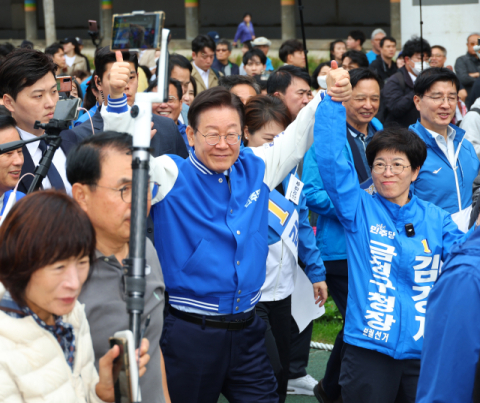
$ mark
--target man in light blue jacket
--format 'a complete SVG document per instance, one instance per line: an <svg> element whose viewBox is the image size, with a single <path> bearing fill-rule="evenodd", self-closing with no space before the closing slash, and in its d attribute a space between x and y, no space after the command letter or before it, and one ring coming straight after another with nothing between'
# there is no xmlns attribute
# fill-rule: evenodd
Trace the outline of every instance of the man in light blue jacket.
<svg viewBox="0 0 480 403"><path fill-rule="evenodd" d="M414 89L415 93L414 100L417 109L420 113L420 120L409 128L421 137L427 146L427 158L412 189L413 193L421 199L431 202L451 213L453 219L461 230L466 232L468 228L472 201L472 184L478 174L480 163L473 146L465 137L465 131L450 123L455 113L458 98L459 80L453 72L445 68L430 68L422 72L415 82Z"/></svg>
<svg viewBox="0 0 480 403"><path fill-rule="evenodd" d="M319 215L317 225L317 246L325 263L327 274L327 284L331 294L343 318L345 318L348 288L348 273L346 247L344 230L337 217L336 211L325 189L317 164L314 147L312 147L305 156L303 173L304 191L309 209ZM355 166L358 177L360 183L368 181L371 176L365 154L365 148L378 130L382 129L381 123L374 117L378 111L380 100L380 84L378 76L368 68L360 68L349 71L352 87L352 98L344 104L347 112L347 142L343 149L343 154L346 159ZM336 400L340 395L339 379L341 362L341 353L343 346L343 328L337 336L333 350L328 362L324 378L319 383L314 392L320 395L325 403Z"/></svg>

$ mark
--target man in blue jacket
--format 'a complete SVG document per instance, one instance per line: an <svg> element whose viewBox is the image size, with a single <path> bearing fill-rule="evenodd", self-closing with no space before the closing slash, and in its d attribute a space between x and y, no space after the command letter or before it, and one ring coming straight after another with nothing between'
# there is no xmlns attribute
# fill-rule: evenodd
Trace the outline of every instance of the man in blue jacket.
<svg viewBox="0 0 480 403"><path fill-rule="evenodd" d="M445 402L452 403L468 403L473 402L474 385L477 393L475 402L477 402L480 383L480 372L478 368L480 345L480 323L478 316L480 304L480 231L475 231L471 238L462 245L454 247L442 268L442 272L431 292L428 301L425 326L425 337L421 361L422 362L417 393L417 403Z"/></svg>
<svg viewBox="0 0 480 403"><path fill-rule="evenodd" d="M317 244L325 264L327 272L327 284L331 295L345 320L348 289L348 270L344 229L338 220L335 209L325 189L317 164L314 146L305 155L303 178L305 184L304 191L307 201L307 205L311 211L319 214L317 225ZM380 98L380 79L375 73L366 68L359 68L350 71L350 78L352 86L352 97L349 101L344 103L347 117L347 142L343 150L343 156L355 166L360 184L367 181L371 176L365 153L366 147L376 132L382 128L381 122L374 118L379 108ZM343 327L335 341L334 348L328 362L324 378L319 382L313 392L326 403L333 401L339 397L341 392L339 382L341 359L341 353L343 346Z"/></svg>
<svg viewBox="0 0 480 403"><path fill-rule="evenodd" d="M313 115L323 93L317 95L286 130L284 135L261 147L240 149L240 138L243 131L243 103L222 86L203 91L190 105L187 133L189 143L195 150L186 161L174 155L164 155L151 161L151 180L162 183L158 193L152 201L152 213L155 226L155 244L163 269L171 306L162 334L161 345L165 360L171 401L185 402L190 401L217 402L221 392L231 401L252 402L278 402L275 378L265 350L265 323L255 315L254 307L261 297L261 288L265 280L268 248L268 202L270 193L298 163L313 142ZM118 61L111 71L112 100L102 113L107 129L134 133L134 122L128 110L123 112L114 106L124 99L123 89L128 81L128 65ZM331 76L329 90L340 101L349 100L351 92L347 73L340 71ZM296 240L296 231L291 234Z"/></svg>
<svg viewBox="0 0 480 403"><path fill-rule="evenodd" d="M433 203L452 214L453 219L461 230L465 233L468 229L472 200L472 184L478 173L480 164L473 145L465 137L465 131L450 123L455 113L458 98L459 80L453 72L445 68L431 68L423 71L416 79L414 89L415 93L414 100L415 105L420 114L420 120L409 128L421 137L427 146L427 158L414 185L412 185L412 190L419 198Z"/></svg>

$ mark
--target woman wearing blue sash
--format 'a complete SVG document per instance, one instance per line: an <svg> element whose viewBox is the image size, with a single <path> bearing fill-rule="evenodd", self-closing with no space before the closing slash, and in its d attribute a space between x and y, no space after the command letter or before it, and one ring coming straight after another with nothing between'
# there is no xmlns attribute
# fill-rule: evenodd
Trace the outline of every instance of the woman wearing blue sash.
<svg viewBox="0 0 480 403"><path fill-rule="evenodd" d="M345 345L340 377L343 402L348 403L414 403L420 368L420 360L423 346L425 317L428 296L441 270L441 262L445 260L454 244L462 243L472 232L465 234L460 231L449 213L429 202L421 200L410 192L410 185L416 180L427 155L426 144L414 133L402 128L390 128L376 133L366 149L366 157L372 172L372 179L377 192L372 195L360 188L355 168L343 155L346 139L346 112L344 106L327 96L316 111L314 131L314 144L318 166L327 192L345 230L349 271L348 298L344 337Z"/></svg>
<svg viewBox="0 0 480 403"><path fill-rule="evenodd" d="M296 168L270 193L269 208L269 253L267 259L267 270L265 282L261 290L262 296L256 307L257 313L267 324L266 339L267 351L277 379L280 402L284 402L286 397L289 369L291 313L291 295L294 289L299 257L306 264L305 272L312 283L316 302L323 305L327 297L326 275L324 265L316 246L314 234L308 219L308 210L302 190L303 185L297 177ZM291 122L290 114L286 106L279 98L259 94L248 101L245 108L245 132L243 140L246 147L267 147L278 133L282 133Z"/></svg>

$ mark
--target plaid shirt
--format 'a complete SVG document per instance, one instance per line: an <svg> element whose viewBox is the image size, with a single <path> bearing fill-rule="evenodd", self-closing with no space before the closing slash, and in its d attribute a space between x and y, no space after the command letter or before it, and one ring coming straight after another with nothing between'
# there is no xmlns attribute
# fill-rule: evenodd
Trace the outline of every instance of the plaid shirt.
<svg viewBox="0 0 480 403"><path fill-rule="evenodd" d="M72 325L62 321L62 317L54 315L55 325L48 325L42 320L29 308L27 306L21 307L13 300L9 292L7 290L0 302L0 310L4 312L8 315L14 318L23 318L28 316L32 316L38 325L51 333L60 345L64 353L65 358L71 369L73 371L75 348L75 337Z"/></svg>

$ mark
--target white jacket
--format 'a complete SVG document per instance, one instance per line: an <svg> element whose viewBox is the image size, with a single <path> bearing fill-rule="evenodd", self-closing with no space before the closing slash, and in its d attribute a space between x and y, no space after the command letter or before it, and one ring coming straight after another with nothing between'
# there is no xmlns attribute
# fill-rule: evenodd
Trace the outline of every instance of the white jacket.
<svg viewBox="0 0 480 403"><path fill-rule="evenodd" d="M59 343L51 333L39 326L31 316L19 319L11 317L0 310L0 402L5 403L27 402L32 403L42 402L55 403L85 403L102 402L95 393L95 387L99 379L97 372L94 366L94 355L89 327L85 314L83 305L77 302L72 312L63 317L63 321L72 325L74 330L76 347L73 373L67 362ZM3 296L6 290L0 282L0 300Z"/></svg>
<svg viewBox="0 0 480 403"><path fill-rule="evenodd" d="M479 159L480 159L480 114L475 111L469 111L464 117L460 125L461 129L465 130L465 138L471 142ZM478 98L470 108L480 108L480 98Z"/></svg>

